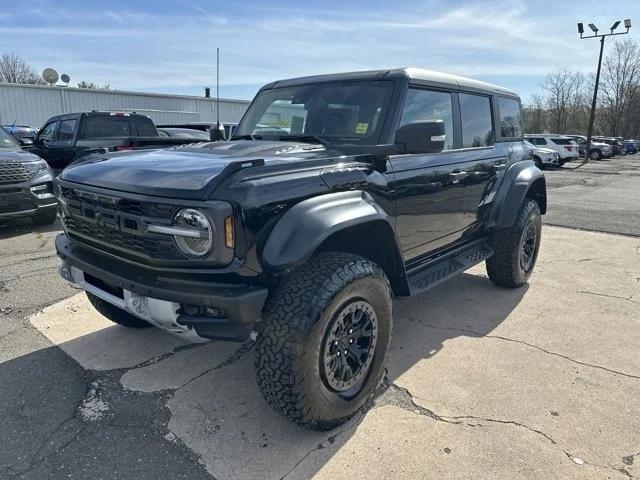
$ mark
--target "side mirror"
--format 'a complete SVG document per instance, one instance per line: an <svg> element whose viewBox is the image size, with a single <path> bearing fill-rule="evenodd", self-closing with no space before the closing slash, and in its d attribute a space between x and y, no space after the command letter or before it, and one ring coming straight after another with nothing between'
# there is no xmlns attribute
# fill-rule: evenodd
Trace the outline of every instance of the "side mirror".
<svg viewBox="0 0 640 480"><path fill-rule="evenodd" d="M409 154L426 153L436 153L440 152L444 149L445 141L445 125L441 119L436 121L420 121L407 124L401 127L396 131L395 140L395 144L399 146L401 152Z"/></svg>
<svg viewBox="0 0 640 480"><path fill-rule="evenodd" d="M209 131L210 135L210 140L213 142L217 141L226 140L225 130L224 129L224 125L221 123L216 124L218 125L213 125L210 129Z"/></svg>
<svg viewBox="0 0 640 480"><path fill-rule="evenodd" d="M23 148L30 148L34 146L34 142L32 139L28 138L20 138L19 141L19 145Z"/></svg>

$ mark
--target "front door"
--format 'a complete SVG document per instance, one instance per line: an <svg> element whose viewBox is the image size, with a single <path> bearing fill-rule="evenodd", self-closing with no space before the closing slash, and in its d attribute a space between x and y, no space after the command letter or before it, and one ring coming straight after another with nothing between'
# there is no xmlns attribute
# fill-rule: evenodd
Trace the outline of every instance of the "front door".
<svg viewBox="0 0 640 480"><path fill-rule="evenodd" d="M465 182L468 170L471 166L464 156L454 150L456 146L454 131L454 96L448 91L409 88L400 125L418 121L442 120L445 125L445 147L442 153L401 155L390 157L395 177L393 189L396 208L396 229L406 262L410 262L424 254L456 240L471 223L467 211Z"/></svg>

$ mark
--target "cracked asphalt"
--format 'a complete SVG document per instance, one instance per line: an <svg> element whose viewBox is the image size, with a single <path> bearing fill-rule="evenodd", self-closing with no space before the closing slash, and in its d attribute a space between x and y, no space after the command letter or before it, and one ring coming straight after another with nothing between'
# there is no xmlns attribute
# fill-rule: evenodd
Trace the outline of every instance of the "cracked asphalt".
<svg viewBox="0 0 640 480"><path fill-rule="evenodd" d="M640 155L547 172L549 205L539 262L529 284L518 291L495 288L487 279L482 264L426 295L397 301L394 311L395 328L387 376L373 401L351 421L332 432L307 432L285 421L265 405L255 385L252 343L238 344L219 342L192 344L157 330L132 331L111 324L92 310L83 295L57 278L53 240L59 227L35 229L26 221L0 226L0 478L45 479L197 478L236 479L356 478L511 479L624 479L639 476L640 448L640 363L637 352L640 341Z"/></svg>

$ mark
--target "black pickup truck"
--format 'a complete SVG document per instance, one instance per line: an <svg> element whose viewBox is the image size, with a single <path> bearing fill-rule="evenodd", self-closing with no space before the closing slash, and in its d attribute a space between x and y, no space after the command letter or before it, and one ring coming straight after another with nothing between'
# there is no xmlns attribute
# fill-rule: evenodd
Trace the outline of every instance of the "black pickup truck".
<svg viewBox="0 0 640 480"><path fill-rule="evenodd" d="M485 260L489 280L506 287L522 287L534 270L541 237L541 216L546 210L546 183L523 139L520 98L514 92L474 80L420 69L396 69L298 78L270 83L259 91L230 140L149 152L97 155L65 170L55 181L65 233L55 239L63 277L86 291L93 306L113 322L137 328L153 325L187 338L256 339L256 377L267 402L286 417L307 428L330 429L350 418L368 400L383 377L393 323L392 297L419 294Z"/></svg>
<svg viewBox="0 0 640 480"><path fill-rule="evenodd" d="M200 141L192 138L169 138L160 135L151 119L144 115L134 113L114 112L89 112L67 114L53 117L48 120L39 131L33 143L29 143L22 145L46 161L54 168L63 168L78 157L98 151L117 151L156 148L163 148Z"/></svg>

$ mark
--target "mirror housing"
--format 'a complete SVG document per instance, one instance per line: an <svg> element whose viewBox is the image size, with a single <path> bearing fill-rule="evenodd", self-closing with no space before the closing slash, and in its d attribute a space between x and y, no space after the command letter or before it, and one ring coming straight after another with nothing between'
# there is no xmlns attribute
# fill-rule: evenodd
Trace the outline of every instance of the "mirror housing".
<svg viewBox="0 0 640 480"><path fill-rule="evenodd" d="M34 146L34 142L32 139L28 138L20 138L19 141L19 145L23 148L30 148Z"/></svg>
<svg viewBox="0 0 640 480"><path fill-rule="evenodd" d="M444 149L445 141L445 126L442 120L434 121L420 121L407 124L401 127L396 131L395 140L395 144L398 145L400 152L409 154L430 153L436 153L440 152Z"/></svg>
<svg viewBox="0 0 640 480"><path fill-rule="evenodd" d="M222 141L226 140L226 136L224 126L222 123L217 123L217 125L212 125L210 129L209 130L210 136L210 140L213 142L218 141Z"/></svg>

